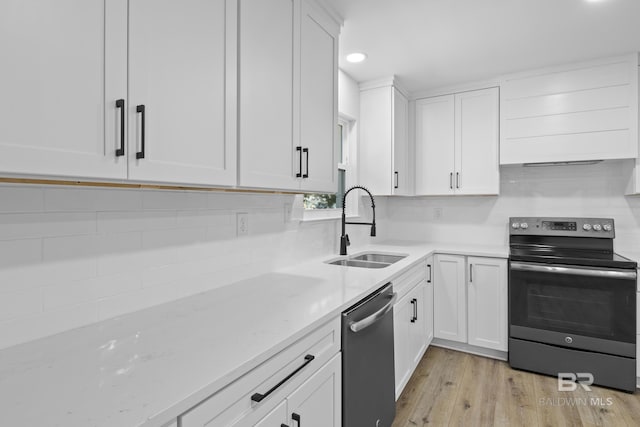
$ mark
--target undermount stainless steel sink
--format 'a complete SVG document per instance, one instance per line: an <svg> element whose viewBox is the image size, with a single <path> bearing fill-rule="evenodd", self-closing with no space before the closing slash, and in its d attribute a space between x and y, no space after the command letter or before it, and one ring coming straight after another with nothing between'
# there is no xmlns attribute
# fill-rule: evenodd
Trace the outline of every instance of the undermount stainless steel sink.
<svg viewBox="0 0 640 427"><path fill-rule="evenodd" d="M340 259L328 263L334 265L346 266L366 268L382 268L386 267L391 264L385 263L363 261L352 259Z"/></svg>
<svg viewBox="0 0 640 427"><path fill-rule="evenodd" d="M366 253L355 256L349 259L357 260L377 262L392 264L405 258L407 256L401 255L396 255L377 253Z"/></svg>
<svg viewBox="0 0 640 427"><path fill-rule="evenodd" d="M388 267L388 266L405 258L408 255L370 252L364 252L366 253L355 254L350 257L327 261L328 264L334 265L376 269Z"/></svg>

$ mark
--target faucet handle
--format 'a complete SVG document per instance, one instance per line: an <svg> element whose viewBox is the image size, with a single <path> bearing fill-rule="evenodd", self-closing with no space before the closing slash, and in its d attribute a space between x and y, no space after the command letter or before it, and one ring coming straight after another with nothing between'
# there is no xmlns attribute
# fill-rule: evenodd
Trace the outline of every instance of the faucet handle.
<svg viewBox="0 0 640 427"><path fill-rule="evenodd" d="M348 234L345 235L346 245L349 246L350 246L350 240Z"/></svg>

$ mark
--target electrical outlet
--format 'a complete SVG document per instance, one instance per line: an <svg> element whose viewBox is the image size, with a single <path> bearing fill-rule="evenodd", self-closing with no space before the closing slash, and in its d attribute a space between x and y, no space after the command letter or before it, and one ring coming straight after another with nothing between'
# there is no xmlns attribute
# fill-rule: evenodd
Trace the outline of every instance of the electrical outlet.
<svg viewBox="0 0 640 427"><path fill-rule="evenodd" d="M433 208L433 219L434 219L438 220L442 218L443 213L443 209L440 207L435 207L437 208Z"/></svg>
<svg viewBox="0 0 640 427"><path fill-rule="evenodd" d="M241 212L237 213L237 236L244 236L248 235L249 224L248 219L248 213L239 213Z"/></svg>

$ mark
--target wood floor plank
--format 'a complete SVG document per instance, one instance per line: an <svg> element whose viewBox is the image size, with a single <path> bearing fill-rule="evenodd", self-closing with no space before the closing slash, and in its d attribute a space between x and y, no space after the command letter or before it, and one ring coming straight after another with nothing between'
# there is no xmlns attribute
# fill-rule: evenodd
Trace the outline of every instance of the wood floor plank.
<svg viewBox="0 0 640 427"><path fill-rule="evenodd" d="M496 378L496 416L495 414L496 425L507 426L537 426L539 423L537 410L538 406L535 396L535 387L533 377L528 373L511 369L507 363L503 362L498 362L500 375ZM491 393L492 389L487 391Z"/></svg>
<svg viewBox="0 0 640 427"><path fill-rule="evenodd" d="M430 348L413 375L417 378L415 382L405 388L398 402L396 418L392 427L435 426L448 425L458 389L465 371L466 365L471 358L468 354L445 349ZM414 398L412 394L419 394L413 405L409 404L409 400Z"/></svg>
<svg viewBox="0 0 640 427"><path fill-rule="evenodd" d="M442 348L430 347L411 378L397 404L397 413L393 427L435 426L525 426L529 427L594 426L631 427L640 426L640 391L632 394L601 387L592 386L590 392L579 387L574 391L558 391L557 378L511 369L508 363Z"/></svg>
<svg viewBox="0 0 640 427"><path fill-rule="evenodd" d="M540 426L549 427L564 427L581 426L582 422L580 415L575 405L575 396L572 396L572 392L558 391L558 383L557 378L553 377L532 374L534 377L535 393L538 404L538 418Z"/></svg>

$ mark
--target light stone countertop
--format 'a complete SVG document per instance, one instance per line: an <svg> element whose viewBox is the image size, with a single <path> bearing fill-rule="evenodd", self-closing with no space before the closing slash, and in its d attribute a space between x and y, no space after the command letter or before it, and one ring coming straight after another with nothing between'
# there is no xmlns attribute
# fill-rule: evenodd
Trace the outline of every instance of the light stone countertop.
<svg viewBox="0 0 640 427"><path fill-rule="evenodd" d="M349 248L350 255L368 250L408 254L406 258L384 269L368 269L327 265L324 261L339 257L331 254L221 288L0 351L0 425L15 426L107 427L162 426L335 316L412 265L434 252L477 256L508 257L508 246L478 246L427 244L391 241L380 245Z"/></svg>

